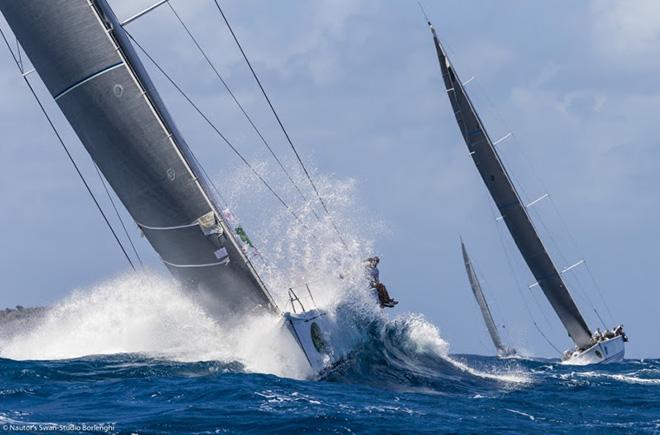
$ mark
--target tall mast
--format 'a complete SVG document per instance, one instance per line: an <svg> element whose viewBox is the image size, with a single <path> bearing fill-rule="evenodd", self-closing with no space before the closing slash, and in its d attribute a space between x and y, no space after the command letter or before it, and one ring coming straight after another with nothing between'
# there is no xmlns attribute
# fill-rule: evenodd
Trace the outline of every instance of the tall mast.
<svg viewBox="0 0 660 435"><path fill-rule="evenodd" d="M168 269L186 285L209 293L218 304L214 309L233 312L251 311L258 308L277 311L276 305L223 219L202 171L168 112L115 15L105 0L0 0L0 9L44 83L94 161Z"/></svg>
<svg viewBox="0 0 660 435"><path fill-rule="evenodd" d="M480 309L483 318L492 341L497 351L498 355L504 355L508 353L507 347L503 344L490 310L484 295L479 281L464 244L461 239L461 246L463 258L469 282Z"/></svg>
<svg viewBox="0 0 660 435"><path fill-rule="evenodd" d="M487 132L436 34L434 27L428 22L434 41L447 95L450 101L461 133L476 166L511 235L525 261L540 287L577 347L584 348L592 345L592 334L570 294L562 278L539 237L530 217Z"/></svg>

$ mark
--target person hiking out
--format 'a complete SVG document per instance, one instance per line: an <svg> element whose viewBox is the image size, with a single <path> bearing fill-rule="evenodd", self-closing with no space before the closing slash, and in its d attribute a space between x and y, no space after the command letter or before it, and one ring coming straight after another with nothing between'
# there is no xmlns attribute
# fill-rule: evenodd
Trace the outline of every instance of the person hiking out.
<svg viewBox="0 0 660 435"><path fill-rule="evenodd" d="M378 297L379 303L382 309L386 307L391 308L398 304L398 301L391 298L384 284L380 282L379 275L378 265L380 261L379 257L375 256L365 260L365 264L367 271L367 275L370 281L370 286L375 289Z"/></svg>

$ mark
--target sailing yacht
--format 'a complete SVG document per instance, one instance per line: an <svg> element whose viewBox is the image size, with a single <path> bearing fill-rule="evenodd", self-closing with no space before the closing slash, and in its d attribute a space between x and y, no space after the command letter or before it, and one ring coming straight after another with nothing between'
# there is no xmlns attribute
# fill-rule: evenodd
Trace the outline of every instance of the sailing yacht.
<svg viewBox="0 0 660 435"><path fill-rule="evenodd" d="M447 96L450 101L459 129L474 162L519 251L536 280L534 286L538 285L565 328L575 345L575 349L567 350L562 357L562 361L568 364L581 365L616 362L623 360L627 338L621 325L602 333L592 333L572 297L560 273L553 262L538 234L524 204L479 116L441 43L431 22L427 17L427 22L433 37Z"/></svg>
<svg viewBox="0 0 660 435"><path fill-rule="evenodd" d="M497 357L504 358L511 357L517 354L516 350L505 345L502 340L483 292L481 285L469 256L463 240L461 240L461 246L462 254L469 282L488 331L497 353Z"/></svg>
<svg viewBox="0 0 660 435"><path fill-rule="evenodd" d="M222 214L222 209L214 197L211 183L177 128L125 31L106 0L0 0L0 10L41 79L89 154L146 238L171 273L188 288L201 292L216 303L213 309L218 316L268 312L282 315L282 326L288 329L314 372L320 371L330 360L323 333L325 313L316 309L282 313ZM31 87L21 61L16 61L27 83Z"/></svg>

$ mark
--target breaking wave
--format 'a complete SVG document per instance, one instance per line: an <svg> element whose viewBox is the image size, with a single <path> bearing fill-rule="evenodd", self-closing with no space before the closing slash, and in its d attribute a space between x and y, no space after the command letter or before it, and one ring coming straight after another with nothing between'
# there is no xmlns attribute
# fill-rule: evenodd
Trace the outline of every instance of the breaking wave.
<svg viewBox="0 0 660 435"><path fill-rule="evenodd" d="M374 385L393 389L441 391L471 388L485 381L515 385L529 382L528 376L512 362L504 368L476 367L459 358L449 356L449 346L436 327L419 315L402 315L391 320L377 307L364 276L362 259L373 253L370 239L363 235L373 233L380 224L359 218L361 212L355 201L354 182L317 177L319 189L334 211L332 216L323 215L312 202L299 205L294 212L303 223L293 220L286 210L265 212L259 193L249 189L243 190L245 173L239 172L224 183L238 186L230 202L244 205L232 207L232 214L251 217L241 225L263 244L249 253L281 308L287 311L288 289L293 287L307 307L315 305L328 311L330 343L336 355L345 356L342 363L323 374L325 380ZM65 360L97 355L140 354L145 357L178 362L219 361L234 370L300 379L312 376L305 358L286 329L282 328L280 316L265 314L237 319L216 319L205 312L203 303L169 278L147 271L123 275L87 289L77 290L33 321L16 330L4 328L0 335L0 357L16 360ZM340 240L334 227L345 229ZM313 297L307 291L307 284L312 289ZM250 207L254 202L261 207Z"/></svg>
<svg viewBox="0 0 660 435"><path fill-rule="evenodd" d="M264 373L300 379L311 376L306 361L276 315L255 316L238 322L221 322L209 316L199 304L173 281L152 273L123 275L89 289L79 290L48 310L28 327L0 338L0 357L15 360L52 360L75 359L92 355L139 354L152 358L182 362L221 361L240 371ZM325 380L378 385L385 388L445 390L450 380L451 388L468 387L480 380L508 383L529 382L525 374L515 370L504 372L472 367L461 360L448 356L449 346L441 337L436 327L419 315L406 315L390 320L367 298L339 305L330 313L334 351L347 356L344 361L324 375Z"/></svg>
<svg viewBox="0 0 660 435"><path fill-rule="evenodd" d="M362 332L362 341L356 344L346 358L338 365L324 374L324 380L363 384L405 391L435 392L440 393L468 391L495 385L514 388L518 385L528 384L533 382L529 372L516 362L510 361L493 366L486 364L474 365L457 356L449 355L449 345L441 336L437 327L418 314L406 314L390 320L385 315L378 315L371 318L354 319L352 326Z"/></svg>

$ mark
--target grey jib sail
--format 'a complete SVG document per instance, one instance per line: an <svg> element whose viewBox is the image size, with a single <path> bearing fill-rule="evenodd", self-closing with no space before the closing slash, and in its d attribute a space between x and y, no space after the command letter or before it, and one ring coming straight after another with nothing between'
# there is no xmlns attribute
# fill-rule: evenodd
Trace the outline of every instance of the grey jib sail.
<svg viewBox="0 0 660 435"><path fill-rule="evenodd" d="M170 271L188 286L209 292L219 304L215 308L244 311L258 308L276 309L264 285L232 235L210 193L209 183L173 122L117 19L105 0L0 0L0 9L46 86L92 158Z"/></svg>
<svg viewBox="0 0 660 435"><path fill-rule="evenodd" d="M485 298L479 281L471 261L469 257L463 241L461 241L461 246L463 258L470 285L478 304L488 331L498 354L503 356L509 354L510 350L504 345L501 339L489 307Z"/></svg>
<svg viewBox="0 0 660 435"><path fill-rule="evenodd" d="M464 140L482 178L503 218L519 250L543 292L575 343L582 348L589 346L593 342L590 331L537 233L524 205L475 109L470 100L459 78L451 64L437 36L434 27L430 24L447 93Z"/></svg>

